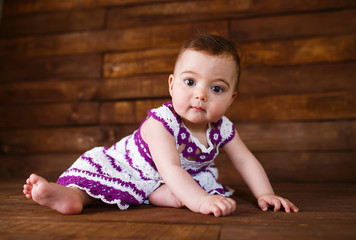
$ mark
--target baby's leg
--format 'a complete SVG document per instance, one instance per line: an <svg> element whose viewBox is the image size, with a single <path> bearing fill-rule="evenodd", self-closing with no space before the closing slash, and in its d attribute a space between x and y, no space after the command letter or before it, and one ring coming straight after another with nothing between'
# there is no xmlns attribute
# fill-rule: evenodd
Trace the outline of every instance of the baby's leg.
<svg viewBox="0 0 356 240"><path fill-rule="evenodd" d="M81 212L83 208L91 203L93 199L83 191L76 188L70 188L54 183L49 182L45 179L33 173L27 180L25 185L23 191L27 198L32 199L39 204L53 209L63 214L76 214Z"/></svg>
<svg viewBox="0 0 356 240"><path fill-rule="evenodd" d="M172 193L170 189L164 184L162 185L152 193L149 196L149 200L152 205L166 207L172 207L179 208L184 206L184 204L177 199Z"/></svg>

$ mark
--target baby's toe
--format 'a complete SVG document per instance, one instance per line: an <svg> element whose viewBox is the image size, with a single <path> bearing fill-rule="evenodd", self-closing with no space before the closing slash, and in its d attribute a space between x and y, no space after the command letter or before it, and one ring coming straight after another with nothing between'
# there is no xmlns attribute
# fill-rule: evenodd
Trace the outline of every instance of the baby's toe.
<svg viewBox="0 0 356 240"><path fill-rule="evenodd" d="M25 189L29 191L32 190L32 185L26 184L22 187Z"/></svg>
<svg viewBox="0 0 356 240"><path fill-rule="evenodd" d="M29 190L24 188L23 192L27 199L28 198L32 198L31 191L29 191Z"/></svg>

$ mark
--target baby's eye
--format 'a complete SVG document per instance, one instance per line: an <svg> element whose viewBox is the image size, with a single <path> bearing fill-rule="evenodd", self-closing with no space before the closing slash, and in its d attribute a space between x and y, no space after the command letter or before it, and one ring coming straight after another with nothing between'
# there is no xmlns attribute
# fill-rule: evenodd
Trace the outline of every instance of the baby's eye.
<svg viewBox="0 0 356 240"><path fill-rule="evenodd" d="M218 86L214 86L211 88L213 92L218 93L224 92L223 91L224 89L222 87Z"/></svg>
<svg viewBox="0 0 356 240"><path fill-rule="evenodd" d="M194 86L195 85L195 81L192 79L185 79L184 81L186 85L190 86Z"/></svg>

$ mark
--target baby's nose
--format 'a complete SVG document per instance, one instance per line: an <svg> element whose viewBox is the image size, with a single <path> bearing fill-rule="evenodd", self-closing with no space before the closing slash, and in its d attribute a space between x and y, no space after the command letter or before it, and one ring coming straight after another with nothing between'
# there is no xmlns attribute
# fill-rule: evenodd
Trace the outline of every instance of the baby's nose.
<svg viewBox="0 0 356 240"><path fill-rule="evenodd" d="M203 89L197 89L195 95L195 99L198 99L202 101L207 101L207 94L205 90Z"/></svg>

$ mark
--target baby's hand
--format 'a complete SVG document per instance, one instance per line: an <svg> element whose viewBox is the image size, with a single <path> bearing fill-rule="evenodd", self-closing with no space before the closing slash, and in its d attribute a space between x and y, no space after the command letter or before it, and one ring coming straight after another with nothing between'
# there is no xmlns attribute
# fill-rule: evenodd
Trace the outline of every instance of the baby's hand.
<svg viewBox="0 0 356 240"><path fill-rule="evenodd" d="M268 210L268 206L274 206L274 210L275 212L281 209L281 206L283 206L285 210L285 212L290 213L291 211L296 212L300 211L299 210L294 204L287 199L283 198L273 194L267 194L259 197L257 201L259 206L263 211L267 211Z"/></svg>
<svg viewBox="0 0 356 240"><path fill-rule="evenodd" d="M225 216L230 214L233 213L236 209L236 203L233 199L218 195L208 195L210 196L206 196L200 206L200 212L203 214L209 214L213 213L215 217Z"/></svg>

